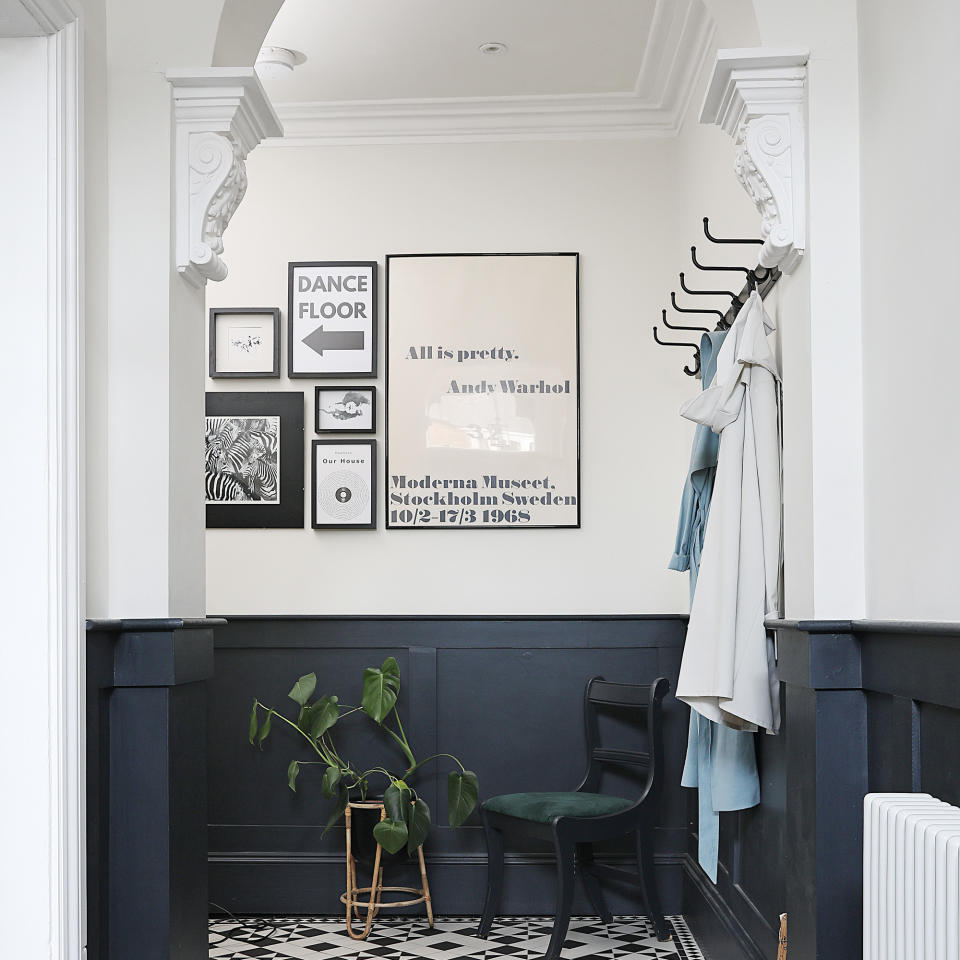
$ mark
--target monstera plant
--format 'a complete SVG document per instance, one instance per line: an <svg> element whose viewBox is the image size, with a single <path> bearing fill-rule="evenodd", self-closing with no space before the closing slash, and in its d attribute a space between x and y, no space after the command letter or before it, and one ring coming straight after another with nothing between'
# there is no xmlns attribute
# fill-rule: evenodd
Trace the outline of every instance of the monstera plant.
<svg viewBox="0 0 960 960"><path fill-rule="evenodd" d="M324 797L337 799L324 833L343 815L351 794L366 798L372 777L382 778L387 785L382 796L386 817L373 828L374 839L389 853L398 853L405 847L411 854L426 840L431 824L431 814L427 803L408 782L422 766L438 758L449 758L460 768L449 771L447 779L448 815L451 826L462 825L478 803L478 777L451 754L438 753L418 762L407 739L396 706L400 690L400 671L396 660L390 656L379 668L369 667L364 671L361 704L357 706L343 705L335 695L316 695L317 678L314 673L300 676L288 694L298 709L295 720L255 698L249 721L249 741L261 747L270 734L274 719L281 721L308 744L318 759L292 760L287 769L288 788L295 791L302 766L317 765L324 766L320 788ZM334 743L333 730L339 721L354 713L361 713L374 722L391 737L402 752L407 765L400 774L379 766L363 770L341 757Z"/></svg>

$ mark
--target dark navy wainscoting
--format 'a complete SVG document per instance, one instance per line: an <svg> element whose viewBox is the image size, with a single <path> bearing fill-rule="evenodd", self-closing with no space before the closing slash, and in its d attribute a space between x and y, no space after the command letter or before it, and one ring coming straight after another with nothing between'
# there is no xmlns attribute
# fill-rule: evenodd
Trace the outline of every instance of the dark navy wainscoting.
<svg viewBox="0 0 960 960"><path fill-rule="evenodd" d="M204 960L208 953L206 761L206 680L213 671L213 632L218 620L156 619L87 622L86 681L87 921L86 956L91 960Z"/></svg>
<svg viewBox="0 0 960 960"><path fill-rule="evenodd" d="M775 956L778 914L787 912L790 960L848 960L862 953L862 805L866 792L922 791L960 805L960 755L953 747L960 739L960 625L868 621L777 621L776 625L783 708L783 730L780 737L758 736L763 800L754 811L721 815L720 880L714 888L691 856L685 863L685 916L710 960L758 960ZM695 852L695 820L691 819L691 849Z"/></svg>
<svg viewBox="0 0 960 960"><path fill-rule="evenodd" d="M321 836L330 805L319 793L320 767L303 768L296 795L285 784L289 760L311 757L278 722L261 752L247 743L248 718L253 696L282 709L293 707L286 695L296 677L314 670L320 690L338 694L344 702L359 702L363 669L394 655L402 671L401 718L418 759L438 751L454 753L479 774L482 797L514 791L572 789L579 783L586 765L581 699L586 681L594 675L625 682L648 682L662 674L675 689L687 618L675 616L571 618L243 618L226 615L229 623L215 631L215 674L210 683L208 764L210 900L234 913L339 913L344 880L344 833L342 825ZM442 761L417 780L417 789L428 799L435 822L425 853L435 908L441 914L478 914L487 871L483 834L476 817L460 830L447 826L445 780L449 765ZM656 856L665 912L680 912L688 801L679 783L689 712L671 693L665 704L666 772ZM516 914L552 912L555 891L551 851L534 847L509 853L503 911ZM356 764L401 768L404 760L395 746L364 717L354 715L335 729L338 750ZM630 890L610 888L611 906L618 912L636 913L640 907ZM403 861L388 865L388 884L414 875ZM636 784L610 780L603 790L635 796ZM629 843L604 851L611 863L631 856ZM634 730L612 726L603 732L621 740ZM575 909L589 910L584 899Z"/></svg>

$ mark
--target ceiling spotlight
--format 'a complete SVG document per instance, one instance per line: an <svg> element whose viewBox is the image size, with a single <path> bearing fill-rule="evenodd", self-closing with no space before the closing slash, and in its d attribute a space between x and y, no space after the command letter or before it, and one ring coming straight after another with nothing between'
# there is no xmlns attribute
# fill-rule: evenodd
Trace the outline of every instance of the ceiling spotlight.
<svg viewBox="0 0 960 960"><path fill-rule="evenodd" d="M485 42L480 45L478 49L482 54L492 56L502 55L508 53L508 48L506 44L502 42Z"/></svg>
<svg viewBox="0 0 960 960"><path fill-rule="evenodd" d="M280 46L266 45L261 48L255 63L255 68L261 77L275 78L287 75L297 66L303 63L307 59L305 55L298 51Z"/></svg>

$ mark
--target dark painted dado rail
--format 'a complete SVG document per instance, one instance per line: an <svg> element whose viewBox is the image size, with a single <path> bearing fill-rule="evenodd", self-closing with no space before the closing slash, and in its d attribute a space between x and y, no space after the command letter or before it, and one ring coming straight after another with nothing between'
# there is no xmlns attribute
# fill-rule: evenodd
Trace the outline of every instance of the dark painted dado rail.
<svg viewBox="0 0 960 960"><path fill-rule="evenodd" d="M87 622L87 957L91 960L204 960L207 956L206 783L205 682L213 672L213 630L223 621L166 619L94 621Z"/></svg>
<svg viewBox="0 0 960 960"><path fill-rule="evenodd" d="M960 624L860 621L777 621L768 625L776 629L783 698L783 728L781 737L758 737L762 784L762 805L745 813L721 815L721 862L717 887L713 887L690 856L685 863L685 913L711 960L758 960L775 956L777 915L788 912L790 960L848 960L862 953L862 800L866 792L923 791L960 805L960 754L950 747L960 741Z"/></svg>
<svg viewBox="0 0 960 960"><path fill-rule="evenodd" d="M215 673L210 685L209 718L210 900L234 913L339 913L344 880L344 836L342 825L321 836L330 803L320 795L318 768L303 768L295 795L285 786L288 761L308 756L276 725L261 753L247 743L247 722L253 696L276 706L290 705L285 696L298 675L316 671L319 689L338 693L343 701L358 702L363 668L394 655L400 666L403 683L399 712L418 758L440 751L454 753L479 774L482 796L525 790L573 789L586 767L581 697L586 680L595 675L627 682L648 681L663 674L675 688L685 629L684 617L468 617L244 618L228 616L228 624L215 630ZM440 913L477 914L481 907L487 862L482 831L475 817L464 829L448 828L442 766L433 768L417 783L434 813L434 827L425 852L435 908ZM686 845L686 796L678 784L685 743L687 709L670 695L665 706L666 778L656 857L666 913L680 911L683 861ZM552 852L534 848L510 852L503 905L506 913L542 913L553 909ZM403 757L362 717L351 717L336 728L338 750L359 764L400 767ZM611 888L611 906L622 913L640 909L630 890ZM637 785L613 780L603 789L631 796ZM612 861L633 855L627 847L612 846L605 854ZM400 884L407 868L401 863L388 869Z"/></svg>

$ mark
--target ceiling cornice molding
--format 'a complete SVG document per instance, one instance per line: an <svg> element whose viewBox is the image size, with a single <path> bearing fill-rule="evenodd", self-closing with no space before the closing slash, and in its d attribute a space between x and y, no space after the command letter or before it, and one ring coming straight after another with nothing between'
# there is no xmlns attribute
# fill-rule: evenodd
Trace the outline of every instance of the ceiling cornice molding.
<svg viewBox="0 0 960 960"><path fill-rule="evenodd" d="M284 138L265 141L264 146L299 146L439 142L605 139L636 139L673 136L679 131L697 77L707 57L715 26L701 0L657 0L642 66L634 91L621 93L460 98L432 98L279 103L275 107L284 127Z"/></svg>
<svg viewBox="0 0 960 960"><path fill-rule="evenodd" d="M20 4L35 21L44 35L53 35L79 17L70 0L20 0Z"/></svg>

